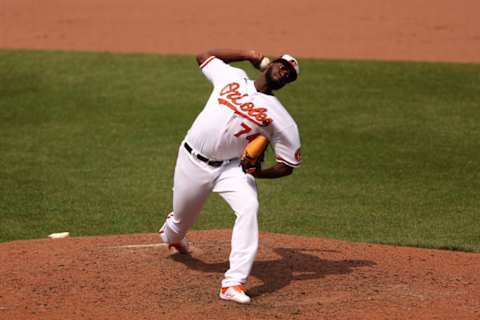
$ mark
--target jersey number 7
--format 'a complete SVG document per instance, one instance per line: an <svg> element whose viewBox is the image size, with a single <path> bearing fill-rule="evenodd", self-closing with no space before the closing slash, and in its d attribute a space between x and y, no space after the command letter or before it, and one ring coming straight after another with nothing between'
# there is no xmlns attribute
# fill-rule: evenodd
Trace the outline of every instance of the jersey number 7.
<svg viewBox="0 0 480 320"><path fill-rule="evenodd" d="M242 123L241 124L241 125L243 129L237 132L234 136L238 138L243 135L245 135L252 131L252 128L247 125L248 124ZM246 139L250 142L260 135L260 133L256 133L246 136Z"/></svg>

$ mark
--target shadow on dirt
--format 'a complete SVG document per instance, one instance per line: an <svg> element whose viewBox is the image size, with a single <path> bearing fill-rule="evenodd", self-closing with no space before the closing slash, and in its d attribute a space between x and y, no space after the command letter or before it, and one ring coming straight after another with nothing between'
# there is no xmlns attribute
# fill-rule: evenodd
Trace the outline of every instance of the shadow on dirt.
<svg viewBox="0 0 480 320"><path fill-rule="evenodd" d="M318 279L330 275L350 274L355 268L364 267L371 267L377 264L375 262L366 260L328 260L322 259L315 255L308 254L307 252L322 252L322 250L286 248L275 248L273 251L281 257L279 259L263 261L256 261L253 267L251 275L261 280L263 285L248 289L249 296L255 297L274 292L288 285L293 280L305 280ZM209 273L223 273L227 270L229 265L228 261L219 263L207 263L195 257L176 254L170 257L176 261L184 264L191 269Z"/></svg>

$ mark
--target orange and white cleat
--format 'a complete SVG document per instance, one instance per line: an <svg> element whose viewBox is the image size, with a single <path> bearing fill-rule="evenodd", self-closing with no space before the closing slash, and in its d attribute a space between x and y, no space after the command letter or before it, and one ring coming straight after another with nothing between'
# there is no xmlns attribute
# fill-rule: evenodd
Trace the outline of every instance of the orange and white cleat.
<svg viewBox="0 0 480 320"><path fill-rule="evenodd" d="M251 298L247 295L246 294L244 289L242 285L237 285L229 287L221 288L219 296L221 299L226 300L233 301L242 304L248 304L251 302Z"/></svg>

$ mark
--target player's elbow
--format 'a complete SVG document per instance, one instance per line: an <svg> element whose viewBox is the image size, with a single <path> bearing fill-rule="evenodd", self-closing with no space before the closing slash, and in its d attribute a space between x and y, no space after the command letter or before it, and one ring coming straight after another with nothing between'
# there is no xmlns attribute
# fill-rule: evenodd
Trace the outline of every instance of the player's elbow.
<svg viewBox="0 0 480 320"><path fill-rule="evenodd" d="M288 176L292 174L294 170L294 168L290 166L283 163L278 163L278 167L279 166L282 173L282 176Z"/></svg>
<svg viewBox="0 0 480 320"><path fill-rule="evenodd" d="M196 55L196 60L198 64L198 65L202 65L204 61L205 62L211 55L207 52L202 52L204 53L200 53Z"/></svg>
<svg viewBox="0 0 480 320"><path fill-rule="evenodd" d="M285 176L288 176L292 174L294 170L294 168L289 166L287 166L287 169L285 171Z"/></svg>

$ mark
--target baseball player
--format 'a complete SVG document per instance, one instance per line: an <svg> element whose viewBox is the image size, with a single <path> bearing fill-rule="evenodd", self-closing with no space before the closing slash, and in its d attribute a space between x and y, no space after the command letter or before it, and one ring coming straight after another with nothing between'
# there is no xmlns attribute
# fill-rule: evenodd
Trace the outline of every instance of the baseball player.
<svg viewBox="0 0 480 320"><path fill-rule="evenodd" d="M196 118L179 148L174 177L173 200L173 211L167 217L159 232L162 240L180 253L189 254L191 249L185 237L188 230L194 223L211 192L216 192L230 205L236 216L231 241L230 266L224 276L219 295L221 299L234 301L240 303L248 303L252 300L245 292L244 286L250 273L257 252L259 235L257 217L259 208L255 178L279 178L289 175L301 164L299 132L296 123L278 99L273 95L274 91L297 79L299 68L297 60L291 56L286 54L268 64L255 81L250 80L244 70L228 65L232 62L248 60L258 69L264 56L257 51L249 50L215 49L198 55L197 61L203 74L213 84L213 90L204 108ZM276 157L276 164L263 171L259 166L247 167L241 156L248 143L260 135L266 137L272 146Z"/></svg>

